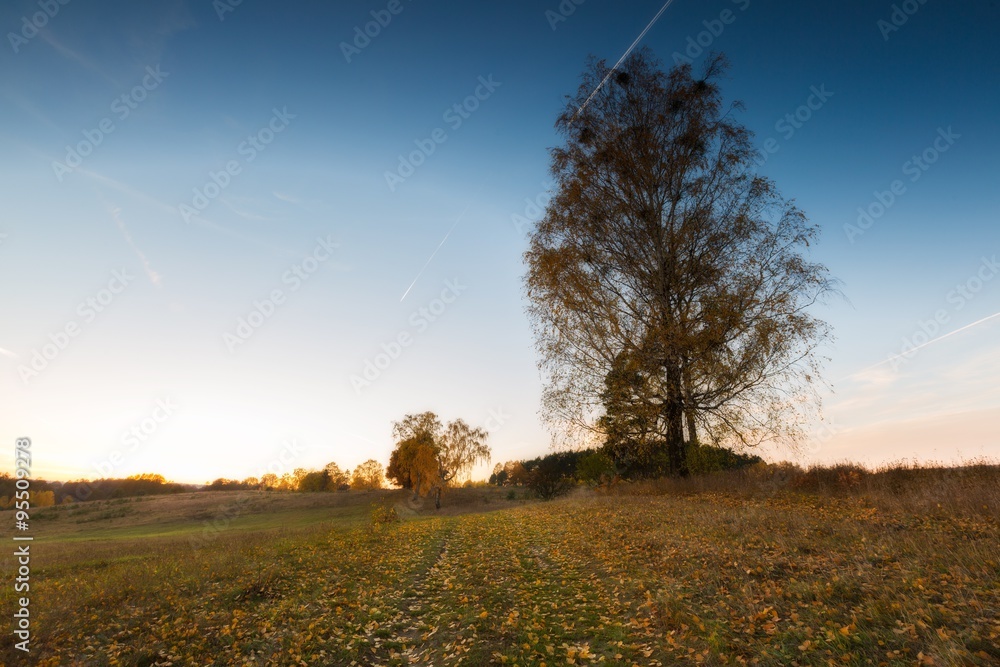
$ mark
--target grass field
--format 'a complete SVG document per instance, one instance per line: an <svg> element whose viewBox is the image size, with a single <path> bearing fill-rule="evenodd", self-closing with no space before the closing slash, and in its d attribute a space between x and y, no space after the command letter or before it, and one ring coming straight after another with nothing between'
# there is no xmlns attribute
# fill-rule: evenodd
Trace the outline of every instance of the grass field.
<svg viewBox="0 0 1000 667"><path fill-rule="evenodd" d="M34 661L42 665L483 665L672 665L1000 665L1000 529L995 483L957 501L947 487L911 494L829 494L760 489L727 491L639 486L612 493L585 491L549 504L508 499L506 490L461 489L447 496L444 514L408 505L405 492L324 494L201 493L141 500L94 503L91 509L35 511L31 603ZM404 521L372 527L367 519L374 500L396 504ZM22 661L6 644L5 664ZM4 587L4 604L11 609L12 586Z"/></svg>

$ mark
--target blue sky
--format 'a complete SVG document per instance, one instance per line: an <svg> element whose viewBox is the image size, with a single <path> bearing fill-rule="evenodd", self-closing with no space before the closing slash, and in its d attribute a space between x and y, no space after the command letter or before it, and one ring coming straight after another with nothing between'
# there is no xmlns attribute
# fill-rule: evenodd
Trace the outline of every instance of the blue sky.
<svg viewBox="0 0 1000 667"><path fill-rule="evenodd" d="M559 141L552 128L564 95L574 92L589 53L615 62L661 9L662 2L431 2L293 3L178 1L148 3L14 0L0 9L0 161L5 210L0 220L0 441L33 437L36 475L63 478L156 470L182 482L256 474L295 442L292 467L389 459L392 419L427 408L491 428L495 461L542 454L549 443L537 415L541 386L521 293L523 234L515 224L547 190L548 149ZM814 6L746 0L674 1L641 41L669 65L682 56L703 64L707 51L725 51L732 63L724 94L747 104L740 118L771 151L762 169L824 229L814 253L841 280L845 297L816 309L837 333L827 356L826 426L818 426L800 454L800 461L929 459L1000 455L994 424L1000 415L1000 318L986 319L1000 310L997 88L1000 54L992 29L1000 16L997 2L848 2ZM903 359L891 357L933 340Z"/></svg>

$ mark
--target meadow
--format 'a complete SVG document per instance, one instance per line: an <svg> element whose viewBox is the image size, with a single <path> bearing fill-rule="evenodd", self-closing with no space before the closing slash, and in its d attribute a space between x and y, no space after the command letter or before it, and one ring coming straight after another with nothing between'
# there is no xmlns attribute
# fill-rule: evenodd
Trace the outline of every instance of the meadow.
<svg viewBox="0 0 1000 667"><path fill-rule="evenodd" d="M581 488L551 503L531 500L524 489L470 488L450 491L440 512L408 502L408 491L321 493L205 492L47 508L35 512L31 596L33 659L40 665L541 665L1000 665L1000 472L992 466L873 475L831 470L810 476L762 465L753 471L684 480L623 484L606 489ZM0 655L8 665L19 659L8 644ZM3 603L11 609L13 590L3 588ZM373 524L373 514L401 520Z"/></svg>

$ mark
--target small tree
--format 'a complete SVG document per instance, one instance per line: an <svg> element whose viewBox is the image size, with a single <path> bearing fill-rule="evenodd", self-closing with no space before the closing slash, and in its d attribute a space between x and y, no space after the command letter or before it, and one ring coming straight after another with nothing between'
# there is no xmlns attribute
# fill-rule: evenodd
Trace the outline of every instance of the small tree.
<svg viewBox="0 0 1000 667"><path fill-rule="evenodd" d="M373 459L369 459L358 466L354 471L352 475L350 485L352 489L359 490L375 490L383 488L385 482L384 469L381 463Z"/></svg>
<svg viewBox="0 0 1000 667"><path fill-rule="evenodd" d="M386 474L387 478L402 488L414 490L416 496L421 493L421 487L427 484L436 473L434 435L424 432L420 432L410 435L397 443L396 449L392 452Z"/></svg>
<svg viewBox="0 0 1000 667"><path fill-rule="evenodd" d="M475 464L490 459L490 449L486 442L488 435L483 429L472 428L460 418L444 426L433 411L407 415L393 426L393 433L397 440L397 445L390 460L391 477L401 486L413 489L415 496L435 493L435 507L440 508L442 491L454 484L458 477L471 471Z"/></svg>
<svg viewBox="0 0 1000 667"><path fill-rule="evenodd" d="M334 462L329 462L324 469L327 475L327 490L334 491L340 490L343 486L349 486L350 482L350 471L341 469L338 464Z"/></svg>
<svg viewBox="0 0 1000 667"><path fill-rule="evenodd" d="M309 471L302 476L298 483L298 491L303 492L320 492L328 490L328 474L326 470L314 471Z"/></svg>
<svg viewBox="0 0 1000 667"><path fill-rule="evenodd" d="M489 484L497 486L504 486L508 478L508 474L503 464L497 463L494 467L493 471L489 479Z"/></svg>
<svg viewBox="0 0 1000 667"><path fill-rule="evenodd" d="M482 429L469 427L463 420L459 419L449 423L438 445L437 457L439 470L436 488L436 507L440 508L442 490L456 479L459 475L469 473L476 463L490 461L491 451L486 442L489 433Z"/></svg>
<svg viewBox="0 0 1000 667"><path fill-rule="evenodd" d="M526 486L530 480L530 475L521 461L512 461L505 464L504 469L507 475L507 485Z"/></svg>
<svg viewBox="0 0 1000 667"><path fill-rule="evenodd" d="M30 492L30 504L34 507L47 507L55 505L55 493L51 490L43 490L45 491Z"/></svg>
<svg viewBox="0 0 1000 667"><path fill-rule="evenodd" d="M547 501L566 493L574 486L574 479L566 473L560 461L550 456L542 459L540 463L533 469L529 475L528 487L534 491L540 498Z"/></svg>

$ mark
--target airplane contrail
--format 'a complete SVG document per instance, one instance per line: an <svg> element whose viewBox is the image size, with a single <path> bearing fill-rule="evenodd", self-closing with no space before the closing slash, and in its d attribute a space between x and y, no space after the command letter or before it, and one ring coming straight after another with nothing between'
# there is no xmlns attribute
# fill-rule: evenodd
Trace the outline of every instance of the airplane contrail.
<svg viewBox="0 0 1000 667"><path fill-rule="evenodd" d="M15 353L5 349L4 348L0 348L0 354L7 356L11 358L19 358L19 355L15 354Z"/></svg>
<svg viewBox="0 0 1000 667"><path fill-rule="evenodd" d="M447 239L457 226L461 219L461 215L460 215L428 259L411 283L402 296L400 300L401 303L405 299L436 255ZM466 212L471 204L463 210L462 215Z"/></svg>
<svg viewBox="0 0 1000 667"><path fill-rule="evenodd" d="M674 0L667 0L658 12L620 58L594 90L579 108L570 123L572 125L592 99L603 86L614 72L628 56L640 42Z"/></svg>
<svg viewBox="0 0 1000 667"><path fill-rule="evenodd" d="M894 361L898 359L906 357L921 349L991 320L1000 316L1000 312L998 312L952 331L915 347L907 352L894 355L884 360L848 375L845 379L851 378L855 376Z"/></svg>
<svg viewBox="0 0 1000 667"><path fill-rule="evenodd" d="M457 226L471 206L485 185L485 181L477 191L470 202L459 215L452 226L433 252L411 283L402 296L400 302L404 301L407 296L426 269L430 264L447 239Z"/></svg>

